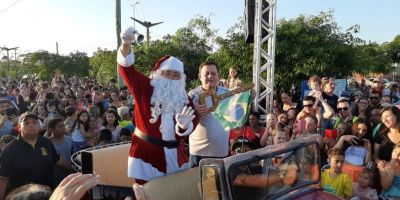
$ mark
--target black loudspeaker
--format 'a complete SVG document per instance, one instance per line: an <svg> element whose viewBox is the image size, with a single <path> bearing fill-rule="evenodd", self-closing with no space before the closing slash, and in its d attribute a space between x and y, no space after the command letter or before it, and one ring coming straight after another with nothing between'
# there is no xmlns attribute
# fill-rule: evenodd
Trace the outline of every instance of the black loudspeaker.
<svg viewBox="0 0 400 200"><path fill-rule="evenodd" d="M245 0L245 24L246 32L245 39L246 43L253 43L254 41L254 25L255 7L255 0Z"/></svg>
<svg viewBox="0 0 400 200"><path fill-rule="evenodd" d="M253 43L254 41L254 33L255 13L255 0L245 0L245 24L246 32L245 39L246 43ZM264 20L269 21L269 11L267 12L265 12L262 16ZM268 2L264 1L263 2L263 8L265 8L269 6ZM268 34L267 31L263 30L262 31L262 37L264 37Z"/></svg>

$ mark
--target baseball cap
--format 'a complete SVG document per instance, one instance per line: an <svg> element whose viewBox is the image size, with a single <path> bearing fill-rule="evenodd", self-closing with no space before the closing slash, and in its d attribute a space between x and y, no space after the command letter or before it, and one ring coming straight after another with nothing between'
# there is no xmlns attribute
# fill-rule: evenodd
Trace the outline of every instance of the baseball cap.
<svg viewBox="0 0 400 200"><path fill-rule="evenodd" d="M246 138L242 137L239 137L235 139L231 147L231 151L233 151L237 148L245 145L248 145L250 148L255 149L258 147L257 144L251 141Z"/></svg>
<svg viewBox="0 0 400 200"><path fill-rule="evenodd" d="M26 119L31 118L37 120L38 120L38 117L34 114L30 112L26 112L24 113L21 115L20 115L19 119L19 123L21 123L25 121Z"/></svg>
<svg viewBox="0 0 400 200"><path fill-rule="evenodd" d="M354 94L354 96L363 96L364 95L362 91L357 90Z"/></svg>

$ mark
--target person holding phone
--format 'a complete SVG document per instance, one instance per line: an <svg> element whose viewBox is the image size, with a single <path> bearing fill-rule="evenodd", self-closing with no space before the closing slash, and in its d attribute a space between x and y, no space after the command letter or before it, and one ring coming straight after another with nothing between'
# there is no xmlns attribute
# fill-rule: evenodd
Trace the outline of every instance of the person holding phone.
<svg viewBox="0 0 400 200"><path fill-rule="evenodd" d="M345 154L344 162L343 171L347 174L352 178L353 182L357 182L364 165L365 165L372 160L371 145L370 141L366 138L367 134L370 130L369 123L362 118L358 119L352 126L352 135L344 135L340 137L338 141L333 148L335 148L343 150Z"/></svg>
<svg viewBox="0 0 400 200"><path fill-rule="evenodd" d="M11 107L10 102L8 99L4 98L0 98L0 137L4 135L10 135L13 127L13 123L12 122L7 115L7 109Z"/></svg>

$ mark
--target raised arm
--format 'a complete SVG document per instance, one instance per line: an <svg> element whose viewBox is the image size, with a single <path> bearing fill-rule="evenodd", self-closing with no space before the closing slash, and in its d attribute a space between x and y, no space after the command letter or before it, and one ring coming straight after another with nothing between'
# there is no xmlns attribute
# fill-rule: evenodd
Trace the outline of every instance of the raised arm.
<svg viewBox="0 0 400 200"><path fill-rule="evenodd" d="M132 27L130 27L121 32L120 38L121 36L122 43L117 53L117 61L120 66L124 67L128 67L134 64L134 57L132 49L131 44L134 40L134 33L137 31Z"/></svg>

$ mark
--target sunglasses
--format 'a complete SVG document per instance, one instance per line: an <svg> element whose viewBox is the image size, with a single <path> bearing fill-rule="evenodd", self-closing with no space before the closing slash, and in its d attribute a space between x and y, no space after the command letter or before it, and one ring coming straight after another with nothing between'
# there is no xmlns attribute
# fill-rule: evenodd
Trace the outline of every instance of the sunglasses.
<svg viewBox="0 0 400 200"><path fill-rule="evenodd" d="M312 107L314 105L312 104L304 104L303 107Z"/></svg>
<svg viewBox="0 0 400 200"><path fill-rule="evenodd" d="M338 111L347 111L348 109L348 107L345 107L341 108L337 108Z"/></svg>
<svg viewBox="0 0 400 200"><path fill-rule="evenodd" d="M376 100L380 98L378 97L368 97L371 99L375 99Z"/></svg>

